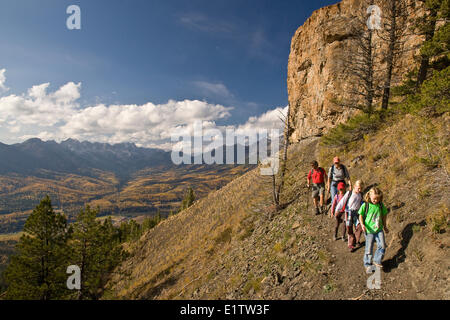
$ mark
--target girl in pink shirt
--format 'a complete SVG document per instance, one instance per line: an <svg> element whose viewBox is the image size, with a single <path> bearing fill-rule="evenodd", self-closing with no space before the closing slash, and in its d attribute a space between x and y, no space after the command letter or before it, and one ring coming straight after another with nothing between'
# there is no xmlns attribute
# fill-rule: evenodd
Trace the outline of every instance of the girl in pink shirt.
<svg viewBox="0 0 450 320"><path fill-rule="evenodd" d="M331 215L333 215L333 213L336 220L335 235L334 234L333 240L337 240L338 238L338 230L340 225L343 221L343 219L345 211L345 206L342 207L339 211L335 210L338 204L342 199L344 196L346 187L344 183L342 182L338 184L338 194L334 197L331 210ZM344 222L343 236L342 238L344 242L345 240L346 242L346 226Z"/></svg>

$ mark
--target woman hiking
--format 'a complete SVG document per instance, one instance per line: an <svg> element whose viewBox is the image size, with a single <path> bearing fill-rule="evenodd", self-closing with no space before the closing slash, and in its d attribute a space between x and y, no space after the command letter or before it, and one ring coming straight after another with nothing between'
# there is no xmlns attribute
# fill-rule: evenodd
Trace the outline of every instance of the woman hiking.
<svg viewBox="0 0 450 320"><path fill-rule="evenodd" d="M307 179L307 187L310 188L311 184L311 178L312 180L312 197L314 200L315 211L316 215L318 215L325 212L324 207L325 186L325 182L327 179L327 175L324 169L319 166L317 161L312 161L311 164L312 168L309 172Z"/></svg>
<svg viewBox="0 0 450 320"><path fill-rule="evenodd" d="M327 192L331 192L331 200L332 202L338 192L337 188L338 184L342 182L342 183L346 184L348 180L348 189L352 191L352 186L349 173L346 167L341 162L339 157L335 157L333 160L333 166L329 170L328 174L327 187Z"/></svg>

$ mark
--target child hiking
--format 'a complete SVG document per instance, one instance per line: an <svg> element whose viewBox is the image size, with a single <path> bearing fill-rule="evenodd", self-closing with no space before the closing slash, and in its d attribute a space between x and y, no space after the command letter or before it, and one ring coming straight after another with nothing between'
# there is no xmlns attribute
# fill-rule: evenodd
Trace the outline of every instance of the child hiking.
<svg viewBox="0 0 450 320"><path fill-rule="evenodd" d="M359 180L355 182L353 190L347 192L337 206L336 211L340 211L345 207L345 221L347 229L348 239L348 247L351 252L354 252L356 244L360 245L360 239L362 232L362 228L359 222L359 216L358 212L361 206L362 202L362 182ZM353 231L355 226L355 232Z"/></svg>
<svg viewBox="0 0 450 320"><path fill-rule="evenodd" d="M372 188L365 196L365 203L359 208L359 221L365 234L366 242L364 260L364 265L367 273L372 272L372 257L374 242L377 242L377 249L373 258L373 264L377 267L382 268L382 261L384 257L386 247L384 230L387 234L389 231L386 225L386 217L388 212L382 201L383 201L383 193L377 188Z"/></svg>
<svg viewBox="0 0 450 320"><path fill-rule="evenodd" d="M316 215L320 214L325 212L324 207L325 184L326 178L327 180L327 175L324 169L319 166L317 161L312 161L311 164L312 168L309 172L307 179L307 186L309 189L312 178L312 196L314 200L315 210Z"/></svg>
<svg viewBox="0 0 450 320"><path fill-rule="evenodd" d="M332 202L331 212L330 216L334 215L336 221L335 232L333 239L333 240L337 240L338 238L338 233L339 227L343 220L345 209L345 205L340 208L339 212L336 208L339 202L343 199L345 191L346 188L345 183L342 182L338 184L337 188L339 193L335 195L335 196ZM346 241L346 231L345 224L344 224L342 241Z"/></svg>

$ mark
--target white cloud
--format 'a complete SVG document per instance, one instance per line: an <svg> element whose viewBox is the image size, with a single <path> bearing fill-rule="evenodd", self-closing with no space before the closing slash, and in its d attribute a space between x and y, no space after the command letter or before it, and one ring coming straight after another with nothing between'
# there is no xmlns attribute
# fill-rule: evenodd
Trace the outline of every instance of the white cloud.
<svg viewBox="0 0 450 320"><path fill-rule="evenodd" d="M22 95L12 95L0 97L0 122L4 128L8 130L10 139L26 139L30 137L36 137L46 140L52 139L57 140L72 138L83 140L116 143L131 141L143 146L153 146L158 143L165 144L176 127L192 124L197 120L212 121L228 118L233 107L226 107L196 100L190 100L178 101L170 100L165 104L154 104L150 102L142 105L106 105L102 104L81 108L78 102L80 96L81 83L69 82L53 92L49 92L49 83L35 85ZM19 131L23 133L20 137L15 135Z"/></svg>
<svg viewBox="0 0 450 320"><path fill-rule="evenodd" d="M227 129L231 129L235 137L239 136L243 138L247 145L249 138L257 134L261 137L262 130L267 130L266 133L273 139L278 137L283 134L284 125L282 119L286 117L288 109L288 106L284 107L279 107L273 110L270 110L258 117L250 117L246 123L237 126L233 125L223 126L217 126L214 121L204 121L202 125L203 137L208 136L210 138L204 140L203 148L196 148L190 144L190 141L181 140L173 145L173 150L182 150L184 146L190 146L194 153L207 152L216 147L213 142L217 140L228 145L233 145L235 141L228 142L226 137L227 133ZM194 124L178 127L174 130L174 134L179 137L194 135ZM278 132L275 130L275 136L271 130L272 129L278 129Z"/></svg>
<svg viewBox="0 0 450 320"><path fill-rule="evenodd" d="M210 133L216 135L221 132L224 134L227 128L235 129L238 134L246 135L252 130L278 128L282 129L283 125L279 118L281 113L286 114L287 108L279 108L269 111L258 117L251 117L244 124L237 126L217 126L216 121L230 118L233 108L196 100L175 101L171 100L164 104L156 104L149 102L142 105L112 105L98 104L81 108L78 102L81 96L81 83L70 82L51 92L49 90L50 84L46 83L34 86L21 95L12 95L0 97L0 133L7 136L9 141L25 140L32 137L37 137L43 140L55 140L59 141L69 138L110 143L133 142L139 146L148 147L155 147L169 150L173 147L170 138L174 132L182 136L184 132L192 135L196 121L203 120L203 134ZM197 84L217 94L232 95L224 85L200 82Z"/></svg>
<svg viewBox="0 0 450 320"><path fill-rule="evenodd" d="M271 129L284 129L283 119L287 116L288 106L285 107L279 107L275 109L270 110L258 117L250 117L246 123L238 126L236 131L240 134L244 135L249 132L256 130L266 129L270 130Z"/></svg>
<svg viewBox="0 0 450 320"><path fill-rule="evenodd" d="M192 83L201 90L204 95L211 96L229 98L233 98L233 95L225 85L220 83L212 83L201 81L196 81Z"/></svg>
<svg viewBox="0 0 450 320"><path fill-rule="evenodd" d="M33 138L38 138L45 141L55 139L55 137L54 133L49 132L45 131L43 131L36 134L25 135L21 136L20 137L21 140L27 140Z"/></svg>
<svg viewBox="0 0 450 320"><path fill-rule="evenodd" d="M0 98L0 122L9 121L16 121L20 124L42 126L53 126L61 121L66 121L77 112L79 105L75 102L80 96L79 91L82 83L77 84L70 82L51 93L46 93L50 83L33 86L27 93L20 96L14 95L5 96Z"/></svg>
<svg viewBox="0 0 450 320"><path fill-rule="evenodd" d="M99 105L86 108L81 110L70 118L65 125L61 127L61 132L64 136L79 139L91 140L99 136L108 137L108 141L113 142L120 142L131 141L145 146L159 140L170 139L171 134L178 126L191 125L197 120L212 121L210 120L223 119L229 117L231 108L195 100L175 101L171 99L168 103L157 105L150 103L142 105Z"/></svg>
<svg viewBox="0 0 450 320"><path fill-rule="evenodd" d="M6 79L5 72L6 74L6 69L0 69L0 93L3 92L5 92L9 90L10 89L5 86Z"/></svg>
<svg viewBox="0 0 450 320"><path fill-rule="evenodd" d="M180 16L179 17L178 21L182 24L192 29L213 34L219 34L228 35L236 31L236 27L232 24L226 21L206 16L200 13L193 12L189 13L186 13Z"/></svg>
<svg viewBox="0 0 450 320"><path fill-rule="evenodd" d="M10 128L9 126L9 131L12 133L16 133L20 132L21 128L20 126L11 126Z"/></svg>

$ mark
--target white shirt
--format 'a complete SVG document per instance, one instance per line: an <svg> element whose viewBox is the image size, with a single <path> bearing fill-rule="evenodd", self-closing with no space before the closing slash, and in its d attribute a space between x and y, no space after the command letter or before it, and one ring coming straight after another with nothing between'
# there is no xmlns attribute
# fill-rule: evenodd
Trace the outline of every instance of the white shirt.
<svg viewBox="0 0 450 320"><path fill-rule="evenodd" d="M335 210L335 212L337 212L341 211L351 192L351 196L347 204L346 209L347 212L353 210L357 211L360 208L362 200L362 194L360 193L357 194L352 192L353 191L348 191L344 196L339 202Z"/></svg>

